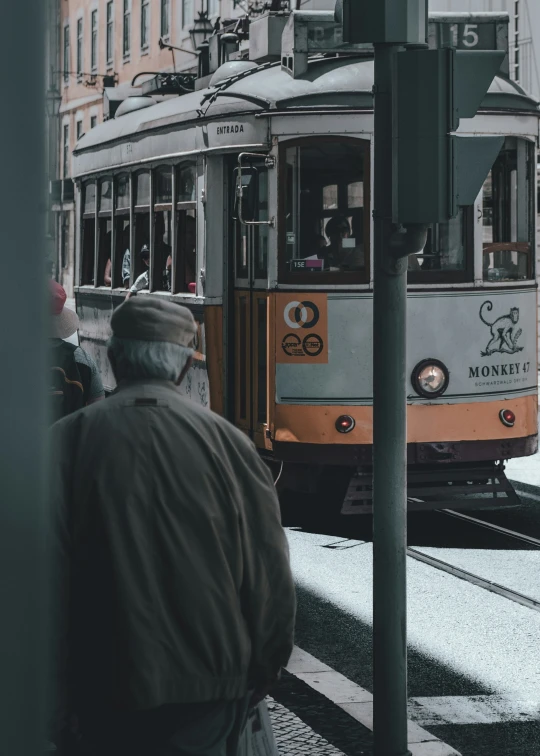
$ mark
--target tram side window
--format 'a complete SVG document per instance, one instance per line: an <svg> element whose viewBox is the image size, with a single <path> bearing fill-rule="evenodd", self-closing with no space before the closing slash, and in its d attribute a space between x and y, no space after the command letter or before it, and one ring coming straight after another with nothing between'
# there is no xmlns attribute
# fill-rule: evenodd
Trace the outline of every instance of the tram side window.
<svg viewBox="0 0 540 756"><path fill-rule="evenodd" d="M283 246L284 250L281 272L285 280L297 281L307 276L324 277L335 283L350 281L369 281L369 156L367 143L363 142L325 140L321 139L297 146L288 147L285 152L285 209Z"/></svg>
<svg viewBox="0 0 540 756"><path fill-rule="evenodd" d="M123 286L127 288L129 284L129 264L130 258L129 254L130 236L130 199L129 176L125 174L116 177L116 198L115 217L114 221L115 227L115 235L114 239L115 249L115 269L113 273L112 285L115 287ZM124 265L124 257L126 257L126 265Z"/></svg>
<svg viewBox="0 0 540 756"><path fill-rule="evenodd" d="M472 238L469 244L467 239L470 235L472 217L471 210L467 208L460 208L457 216L444 223L432 224L428 229L427 242L421 253L409 256L408 264L409 280L420 282L433 279L450 280L451 276L457 280L465 280L468 274L467 267L467 256L466 252L468 247L472 250Z"/></svg>
<svg viewBox="0 0 540 756"><path fill-rule="evenodd" d="M534 277L534 259L533 250L534 228L534 145L526 140L508 136L483 186L482 196L483 266L483 279L489 282L526 280Z"/></svg>
<svg viewBox="0 0 540 756"><path fill-rule="evenodd" d="M154 175L155 181L154 226L154 271L153 275L154 289L172 291L172 244L171 231L172 209L172 172L171 165L157 168Z"/></svg>
<svg viewBox="0 0 540 756"><path fill-rule="evenodd" d="M174 288L174 292L196 293L197 267L196 250L197 244L196 225L196 168L194 164L184 164L177 168L176 184L177 188L176 197L176 258Z"/></svg>
<svg viewBox="0 0 540 756"><path fill-rule="evenodd" d="M134 256L135 279L134 284L139 279L139 285L143 289L149 286L148 281L149 255L147 251L150 247L150 173L146 171L135 174L134 178L135 200L134 215L135 227L135 240L134 244L135 248L132 252ZM143 274L146 274L145 278L140 279Z"/></svg>
<svg viewBox="0 0 540 756"><path fill-rule="evenodd" d="M86 285L94 283L95 230L96 194L96 184L93 182L89 182L83 185L82 245L81 284Z"/></svg>
<svg viewBox="0 0 540 756"><path fill-rule="evenodd" d="M99 201L98 224L98 256L97 285L101 286L105 285L110 286L112 277L111 265L112 243L112 179L102 179L99 184Z"/></svg>

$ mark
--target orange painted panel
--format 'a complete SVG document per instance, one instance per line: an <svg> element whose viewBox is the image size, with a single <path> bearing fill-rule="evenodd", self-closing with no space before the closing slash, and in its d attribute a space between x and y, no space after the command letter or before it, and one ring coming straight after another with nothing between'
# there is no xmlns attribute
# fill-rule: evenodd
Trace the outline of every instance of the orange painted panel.
<svg viewBox="0 0 540 756"><path fill-rule="evenodd" d="M407 406L408 443L449 442L519 438L537 434L538 400L536 396L526 396L513 399L450 405L411 405ZM275 424L274 437L275 441L321 444L372 444L373 411L371 406L313 406L277 404L275 408ZM348 434L339 433L335 428L335 421L342 413L352 416L356 422L355 428ZM501 409L510 409L516 414L516 422L513 428L506 428L498 417Z"/></svg>
<svg viewBox="0 0 540 756"><path fill-rule="evenodd" d="M206 358L210 392L210 403L211 409L219 414L223 414L223 400L224 396L223 387L223 307L213 305L204 307L204 317L206 348Z"/></svg>
<svg viewBox="0 0 540 756"><path fill-rule="evenodd" d="M309 292L302 300L302 295L293 293L288 294L279 293L275 295L276 362L284 364L328 364L328 335L327 294Z"/></svg>

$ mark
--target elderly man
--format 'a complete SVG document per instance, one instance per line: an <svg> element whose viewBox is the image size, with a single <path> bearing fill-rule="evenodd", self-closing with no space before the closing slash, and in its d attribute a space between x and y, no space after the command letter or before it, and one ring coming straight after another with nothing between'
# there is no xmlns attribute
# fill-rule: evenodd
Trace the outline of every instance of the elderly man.
<svg viewBox="0 0 540 756"><path fill-rule="evenodd" d="M248 438L217 415L184 399L176 390L190 365L196 325L188 309L150 295L131 299L113 312L109 355L119 390L104 403L88 407L55 424L52 431L56 460L53 466L53 501L59 541L62 613L59 631L67 693L65 711L76 714L82 739L100 756L233 756L250 701L263 697L287 661L292 648L295 601L287 547L272 479Z"/></svg>

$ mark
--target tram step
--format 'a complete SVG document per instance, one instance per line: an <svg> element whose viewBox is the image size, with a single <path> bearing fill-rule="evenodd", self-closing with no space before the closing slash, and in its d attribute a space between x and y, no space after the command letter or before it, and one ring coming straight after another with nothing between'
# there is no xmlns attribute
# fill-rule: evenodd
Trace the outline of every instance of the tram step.
<svg viewBox="0 0 540 756"><path fill-rule="evenodd" d="M434 469L410 469L408 473L407 506L409 510L428 510L444 508L463 509L499 506L519 505L519 499L510 482L504 473L504 464L480 465L475 467ZM371 513L373 496L372 469L358 471L351 479L342 506L341 514L347 515Z"/></svg>

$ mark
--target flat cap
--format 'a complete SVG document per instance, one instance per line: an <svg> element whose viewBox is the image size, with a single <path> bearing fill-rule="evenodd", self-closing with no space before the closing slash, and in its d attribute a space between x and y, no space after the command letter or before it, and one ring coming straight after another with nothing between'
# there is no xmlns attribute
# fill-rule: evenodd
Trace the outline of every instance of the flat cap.
<svg viewBox="0 0 540 756"><path fill-rule="evenodd" d="M119 338L146 341L155 341L172 343L187 347L192 345L193 340L197 332L197 325L189 309L178 304L150 295L131 297L114 310L111 320L111 326L113 335Z"/></svg>

